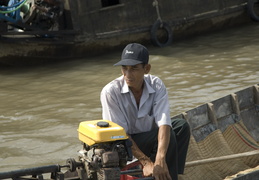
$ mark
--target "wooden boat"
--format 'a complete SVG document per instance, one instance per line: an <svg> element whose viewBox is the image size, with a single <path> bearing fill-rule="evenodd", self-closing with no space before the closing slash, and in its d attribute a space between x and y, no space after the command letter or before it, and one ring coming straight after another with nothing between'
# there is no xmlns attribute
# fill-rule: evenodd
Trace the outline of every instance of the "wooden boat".
<svg viewBox="0 0 259 180"><path fill-rule="evenodd" d="M256 170L228 179L241 180L259 180L259 84L255 85L202 105L188 111L172 117L172 120L179 118L183 118L187 120L191 128L191 137L187 157L187 161L184 175L180 175L180 180L201 180L205 179L216 180L221 180L227 177L238 173L238 172L257 167ZM35 168L19 171L15 171L4 173L0 173L0 179L4 179L14 174L21 175L29 172L35 175L35 172L45 173L54 171L58 175L55 179L65 179L60 170L61 167L69 167L74 170L78 167L86 168L86 165L82 165L82 162L76 162L70 159L67 165L61 166L53 165ZM125 166L121 171L120 180L147 179L152 179L151 177L147 178L136 176L136 174L141 174L142 172L138 161L132 161ZM100 180L106 180L105 176L101 176ZM82 179L75 175L74 179ZM94 124L92 120L89 124ZM95 126L91 126L91 130ZM81 131L79 127L79 132Z"/></svg>
<svg viewBox="0 0 259 180"><path fill-rule="evenodd" d="M33 59L51 59L56 58L60 59L81 57L108 52L118 47L124 47L126 43L133 42L139 42L145 44L152 43L157 46L163 47L171 44L173 40L183 38L187 36L201 34L201 33L247 22L251 18L256 21L259 20L256 7L258 1L254 0L217 0L210 2L199 0L171 1L171 0L136 1L118 0L56 0L2 0L0 3L0 61L22 60Z"/></svg>
<svg viewBox="0 0 259 180"><path fill-rule="evenodd" d="M243 170L259 166L259 87L258 84L253 86L200 106L172 118L185 118L190 124L192 134L188 154L185 174L183 177L184 180L208 179L213 180L218 180L223 179L227 176L235 174ZM249 180L259 179L259 170L257 174L249 178Z"/></svg>

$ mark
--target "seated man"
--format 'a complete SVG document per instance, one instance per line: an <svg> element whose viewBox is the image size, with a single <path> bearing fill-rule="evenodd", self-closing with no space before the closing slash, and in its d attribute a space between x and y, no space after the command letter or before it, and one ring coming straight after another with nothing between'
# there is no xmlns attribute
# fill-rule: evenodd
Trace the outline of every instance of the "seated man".
<svg viewBox="0 0 259 180"><path fill-rule="evenodd" d="M148 74L151 68L149 61L149 52L142 44L133 43L126 46L122 52L121 61L115 64L115 66L121 66L122 75L105 86L101 93L101 100L103 112L102 114L104 119L112 121L123 127L128 135L133 144L132 149L132 153L140 162L143 166L143 172L144 176L153 176L157 180L178 180L178 174L182 174L184 170L185 162L190 136L190 131L188 123L182 119L171 121L168 94L166 88L161 79L155 76Z"/></svg>

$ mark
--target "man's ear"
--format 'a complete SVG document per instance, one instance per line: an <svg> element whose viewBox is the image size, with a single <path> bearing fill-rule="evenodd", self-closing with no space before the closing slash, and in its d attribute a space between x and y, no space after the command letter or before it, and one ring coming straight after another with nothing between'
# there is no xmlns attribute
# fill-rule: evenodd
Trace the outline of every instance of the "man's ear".
<svg viewBox="0 0 259 180"><path fill-rule="evenodd" d="M145 72L145 74L148 74L149 73L151 69L151 65L150 64L146 64L144 68Z"/></svg>

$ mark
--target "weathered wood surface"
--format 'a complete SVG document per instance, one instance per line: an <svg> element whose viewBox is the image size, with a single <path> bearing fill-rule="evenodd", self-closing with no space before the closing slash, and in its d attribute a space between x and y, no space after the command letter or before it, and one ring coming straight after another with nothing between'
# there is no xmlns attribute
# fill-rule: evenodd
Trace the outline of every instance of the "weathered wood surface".
<svg viewBox="0 0 259 180"><path fill-rule="evenodd" d="M255 141L259 142L259 89L259 85L255 85L240 91L223 97L206 104L204 104L181 114L173 117L172 119L180 117L185 118L191 126L192 134L197 142L198 142L204 139L215 130L220 129L223 133L229 125L239 122L242 120L251 135L255 140Z"/></svg>

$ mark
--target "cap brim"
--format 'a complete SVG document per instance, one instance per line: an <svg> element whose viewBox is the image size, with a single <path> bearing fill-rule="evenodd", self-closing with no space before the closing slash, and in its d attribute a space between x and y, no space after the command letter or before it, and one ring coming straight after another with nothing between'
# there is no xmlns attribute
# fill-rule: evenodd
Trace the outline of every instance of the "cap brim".
<svg viewBox="0 0 259 180"><path fill-rule="evenodd" d="M126 65L131 66L132 66L143 63L144 62L132 59L124 59L120 61L117 63L113 65L116 66L123 65L128 66Z"/></svg>

